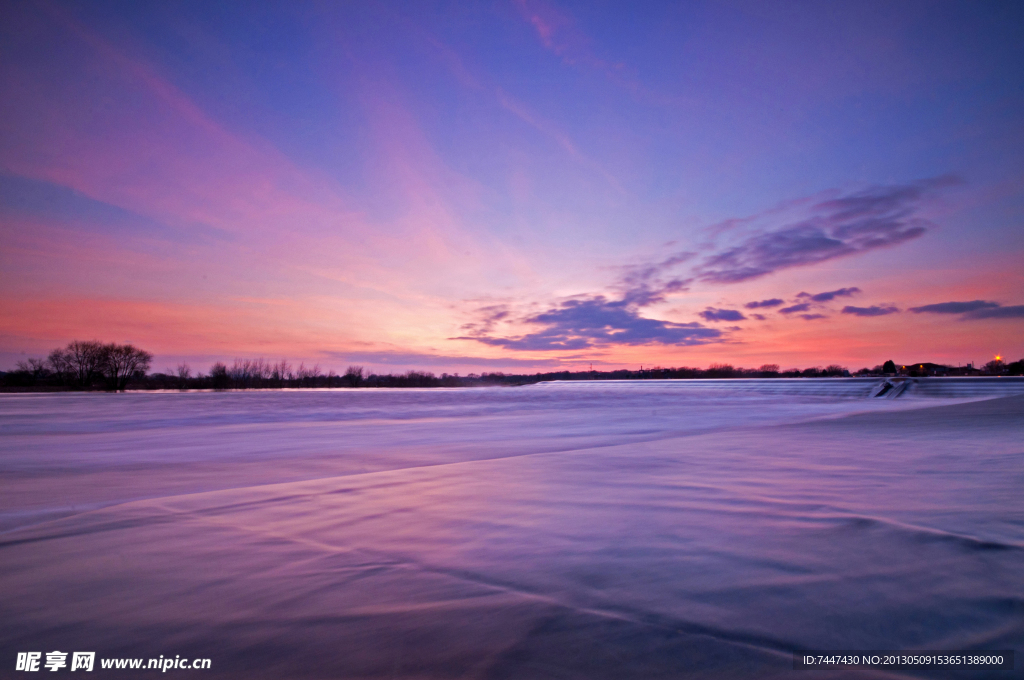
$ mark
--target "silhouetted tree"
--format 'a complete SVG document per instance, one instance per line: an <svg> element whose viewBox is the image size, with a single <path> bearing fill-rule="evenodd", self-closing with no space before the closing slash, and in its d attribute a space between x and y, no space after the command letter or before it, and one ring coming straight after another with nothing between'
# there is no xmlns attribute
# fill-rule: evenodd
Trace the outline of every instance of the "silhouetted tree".
<svg viewBox="0 0 1024 680"><path fill-rule="evenodd" d="M733 377L735 370L733 366L728 364L724 364L712 363L704 374L708 378L729 378Z"/></svg>
<svg viewBox="0 0 1024 680"><path fill-rule="evenodd" d="M882 373L889 373L896 374L897 370L896 366L891 359L884 362L882 366Z"/></svg>
<svg viewBox="0 0 1024 680"><path fill-rule="evenodd" d="M70 359L67 353L62 349L55 349L47 357L46 362L52 372L65 384L71 384L73 381L73 372Z"/></svg>
<svg viewBox="0 0 1024 680"><path fill-rule="evenodd" d="M47 368L46 360L34 358L30 358L26 361L18 361L16 365L18 370L27 374L35 381L46 377L51 373Z"/></svg>
<svg viewBox="0 0 1024 680"><path fill-rule="evenodd" d="M185 389L188 387L188 383L191 376L191 369L188 363L183 362L177 366L176 371L180 389Z"/></svg>
<svg viewBox="0 0 1024 680"><path fill-rule="evenodd" d="M291 368L283 358L279 363L273 365L270 378L275 382L276 386L281 386L292 377L291 372Z"/></svg>
<svg viewBox="0 0 1024 680"><path fill-rule="evenodd" d="M144 374L149 367L153 355L130 344L121 345L111 344L101 346L100 368L107 378L108 388L117 391L123 391L133 375L140 372Z"/></svg>
<svg viewBox="0 0 1024 680"><path fill-rule="evenodd" d="M315 364L312 368L306 368L303 361L296 371L295 377L303 387L315 387L318 379L322 374L319 364Z"/></svg>
<svg viewBox="0 0 1024 680"><path fill-rule="evenodd" d="M13 387L31 387L39 385L48 379L52 374L48 368L45 360L33 358L16 362L16 369L3 375L2 384Z"/></svg>
<svg viewBox="0 0 1024 680"><path fill-rule="evenodd" d="M1000 375L1004 372L1005 364L1001 359L998 358L986 363L983 368L985 372L994 375Z"/></svg>
<svg viewBox="0 0 1024 680"><path fill-rule="evenodd" d="M349 387L359 387L364 378L364 370L362 366L349 366L343 376Z"/></svg>
<svg viewBox="0 0 1024 680"><path fill-rule="evenodd" d="M217 362L210 368L210 378L212 389L227 389L230 385L230 379L227 368L222 362Z"/></svg>
<svg viewBox="0 0 1024 680"><path fill-rule="evenodd" d="M49 356L47 360L52 370L60 375L70 384L76 384L82 387L89 387L102 375L105 353L104 345L96 341L76 341L70 342L65 349L55 349Z"/></svg>

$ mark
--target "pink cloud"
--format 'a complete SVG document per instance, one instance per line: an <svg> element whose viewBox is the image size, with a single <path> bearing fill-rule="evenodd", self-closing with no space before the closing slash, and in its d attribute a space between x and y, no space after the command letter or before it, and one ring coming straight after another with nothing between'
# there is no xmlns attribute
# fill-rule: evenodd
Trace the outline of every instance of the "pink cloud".
<svg viewBox="0 0 1024 680"><path fill-rule="evenodd" d="M539 0L516 0L515 4L522 15L534 28L544 47L566 60L570 64L582 61L589 63L598 62L590 52L588 39L577 27L573 19L566 13L559 10L550 4Z"/></svg>
<svg viewBox="0 0 1024 680"><path fill-rule="evenodd" d="M404 216L386 223L371 223L334 180L297 165L264 141L244 139L227 130L142 59L126 54L55 8L35 18L37 31L62 33L61 40L74 55L77 72L57 73L37 64L31 67L10 64L3 68L4 90L18 105L9 118L18 127L17 141L0 152L0 165L10 172L70 187L87 196L177 225L204 224L238 235L245 247L259 251L272 250L281 265L328 272L351 281L374 281L377 288L422 292L422 272L441 268L479 272L480 266L465 255L484 248L461 224L460 207L474 207L480 188L476 183L443 167L415 122L381 82L367 82L362 92L385 171L407 206Z"/></svg>
<svg viewBox="0 0 1024 680"><path fill-rule="evenodd" d="M625 64L606 60L598 56L593 49L593 41L579 26L577 21L568 13L543 0L515 0L515 4L523 18L532 25L542 45L569 65L587 67L600 72L616 85L636 94L647 96L652 95L637 80L628 73Z"/></svg>

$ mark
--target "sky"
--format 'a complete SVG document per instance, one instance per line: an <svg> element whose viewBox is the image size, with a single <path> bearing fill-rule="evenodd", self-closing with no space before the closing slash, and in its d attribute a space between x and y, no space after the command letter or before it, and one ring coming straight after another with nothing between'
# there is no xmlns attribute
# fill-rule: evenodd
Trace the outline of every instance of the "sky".
<svg viewBox="0 0 1024 680"><path fill-rule="evenodd" d="M153 371L257 357L342 371L351 364L377 372L527 372L710 364L872 367L885 361L960 364L1024 356L1024 5L1018 2L556 2L528 0L469 2L0 2L0 370L77 339L135 344L154 353Z"/></svg>

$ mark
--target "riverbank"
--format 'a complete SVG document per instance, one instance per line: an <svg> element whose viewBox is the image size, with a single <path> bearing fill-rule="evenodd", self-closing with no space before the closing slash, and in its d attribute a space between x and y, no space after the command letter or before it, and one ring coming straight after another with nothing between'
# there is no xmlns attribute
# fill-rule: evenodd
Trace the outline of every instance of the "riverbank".
<svg viewBox="0 0 1024 680"><path fill-rule="evenodd" d="M6 657L20 650L96 650L99 657L196 657L212 659L210 678L568 677L572 678L791 677L794 649L1004 649L1024 643L1019 603L1024 602L1024 501L1019 494L1024 397L888 400L809 392L801 380L795 390L782 395L679 382L544 384L517 390L333 391L11 396L0 401L5 431L0 456L9 483L3 499L9 530L0 535L0 574L6 587L0 629ZM862 671L845 677L910 677Z"/></svg>

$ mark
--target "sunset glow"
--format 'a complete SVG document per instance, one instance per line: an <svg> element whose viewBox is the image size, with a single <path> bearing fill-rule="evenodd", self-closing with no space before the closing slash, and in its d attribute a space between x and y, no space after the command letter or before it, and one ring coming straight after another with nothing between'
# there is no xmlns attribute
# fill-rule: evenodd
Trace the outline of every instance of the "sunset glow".
<svg viewBox="0 0 1024 680"><path fill-rule="evenodd" d="M186 360L201 371L216 360L261 356L342 371L350 363L378 371L484 372L687 365L874 366L885 361L981 364L998 350L1012 362L1024 352L1024 5L961 3L666 3L635 12L626 6L512 0L486 4L4 2L0 48L0 371L76 339L134 343L153 352L156 372Z"/></svg>

